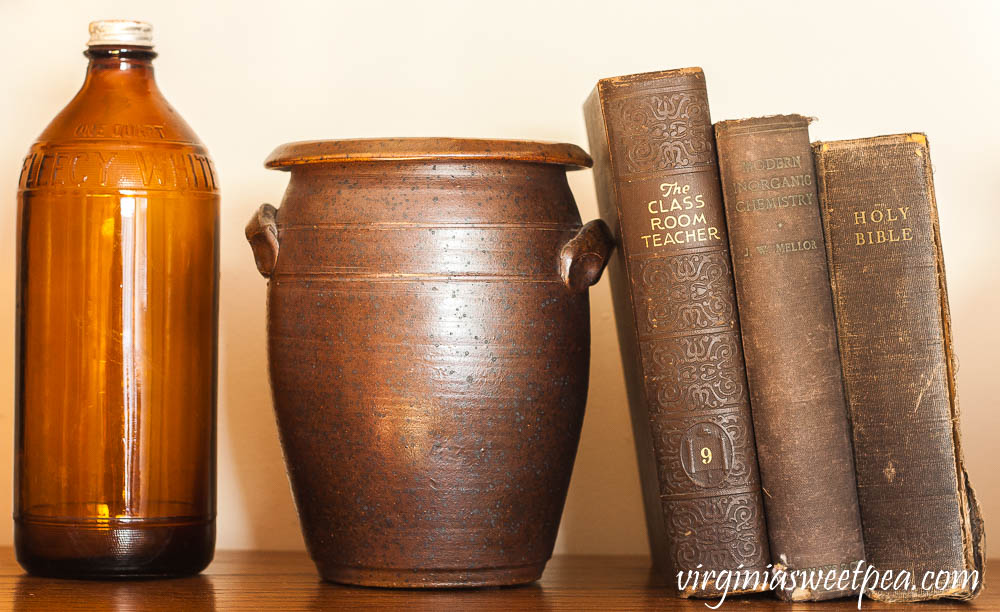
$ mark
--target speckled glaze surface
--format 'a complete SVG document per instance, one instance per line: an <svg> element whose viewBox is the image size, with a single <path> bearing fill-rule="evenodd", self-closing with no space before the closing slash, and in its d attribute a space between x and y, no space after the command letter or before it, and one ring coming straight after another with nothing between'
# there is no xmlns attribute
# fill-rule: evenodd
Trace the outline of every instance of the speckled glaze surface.
<svg viewBox="0 0 1000 612"><path fill-rule="evenodd" d="M518 584L537 580L551 554L577 448L587 394L590 334L587 288L599 279L613 242L600 220L583 227L564 172L591 165L589 157L576 146L518 141L401 139L295 143L277 148L266 164L292 174L280 210L264 205L246 227L259 270L269 278L268 328L270 373L280 434L307 546L324 579L355 584L398 587L456 587Z"/></svg>

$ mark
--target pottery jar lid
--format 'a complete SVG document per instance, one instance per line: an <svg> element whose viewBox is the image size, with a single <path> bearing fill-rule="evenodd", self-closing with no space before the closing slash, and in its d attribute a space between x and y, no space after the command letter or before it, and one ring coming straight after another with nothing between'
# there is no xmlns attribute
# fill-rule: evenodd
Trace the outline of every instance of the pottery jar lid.
<svg viewBox="0 0 1000 612"><path fill-rule="evenodd" d="M293 142L278 146L265 160L265 167L275 169L289 169L294 166L306 164L391 161L478 160L501 160L530 163L554 164L564 166L569 170L588 168L592 165L592 159L584 150L574 144L522 140L439 138L380 138L374 139L325 140Z"/></svg>

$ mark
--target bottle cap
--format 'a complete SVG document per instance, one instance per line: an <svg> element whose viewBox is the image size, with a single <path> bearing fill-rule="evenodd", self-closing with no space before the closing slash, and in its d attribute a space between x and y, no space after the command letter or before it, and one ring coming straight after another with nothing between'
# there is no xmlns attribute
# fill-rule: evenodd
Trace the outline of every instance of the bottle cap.
<svg viewBox="0 0 1000 612"><path fill-rule="evenodd" d="M152 27L149 23L131 20L102 20L89 23L90 38L87 46L112 45L122 45L148 47L152 49Z"/></svg>

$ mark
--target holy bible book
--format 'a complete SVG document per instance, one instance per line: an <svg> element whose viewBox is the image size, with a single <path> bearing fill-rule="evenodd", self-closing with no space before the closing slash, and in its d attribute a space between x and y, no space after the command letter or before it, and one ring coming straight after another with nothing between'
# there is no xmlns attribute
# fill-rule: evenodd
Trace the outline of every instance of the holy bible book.
<svg viewBox="0 0 1000 612"><path fill-rule="evenodd" d="M916 580L914 589L877 588L869 593L873 598L888 601L910 601L946 597L969 600L978 594L982 584L984 534L981 516L963 464L948 299L928 145L924 134L905 134L813 144L847 403L852 423L858 494L867 562L879 570L909 570ZM978 572L978 580L941 589L921 581L926 572Z"/></svg>
<svg viewBox="0 0 1000 612"><path fill-rule="evenodd" d="M771 558L775 566L797 574L799 581L775 589L779 597L796 601L830 599L855 593L842 585L826 588L821 580L807 578L855 569L865 558L849 423L843 388L832 299L807 118L797 114L718 122L715 130L744 349Z"/></svg>
<svg viewBox="0 0 1000 612"><path fill-rule="evenodd" d="M706 590L678 583L678 572L766 571L769 558L729 249L704 76L698 67L599 80L584 106L601 214L619 241L609 269L654 564L665 580L684 596L715 596L712 583Z"/></svg>

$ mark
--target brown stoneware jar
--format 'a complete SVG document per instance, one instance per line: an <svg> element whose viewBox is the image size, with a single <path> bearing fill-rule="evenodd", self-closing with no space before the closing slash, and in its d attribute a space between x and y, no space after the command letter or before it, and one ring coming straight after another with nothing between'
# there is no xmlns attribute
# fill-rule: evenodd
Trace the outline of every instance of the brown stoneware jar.
<svg viewBox="0 0 1000 612"><path fill-rule="evenodd" d="M552 552L577 447L587 394L590 338L587 288L599 279L613 244L606 226L599 220L583 226L564 172L592 164L585 152L574 145L516 141L437 139L381 139L292 143L276 148L266 166L291 172L280 211L265 203L246 227L258 268L269 281L268 333L270 373L281 440L306 542L323 578L339 582L388 587L455 587L516 584L537 580Z"/></svg>

